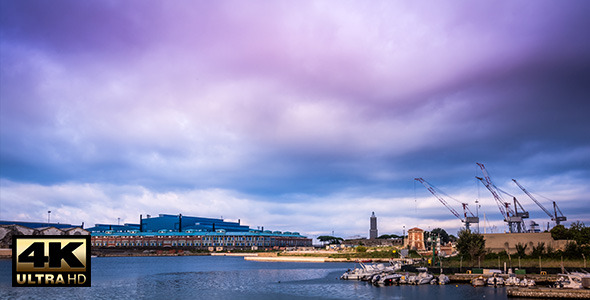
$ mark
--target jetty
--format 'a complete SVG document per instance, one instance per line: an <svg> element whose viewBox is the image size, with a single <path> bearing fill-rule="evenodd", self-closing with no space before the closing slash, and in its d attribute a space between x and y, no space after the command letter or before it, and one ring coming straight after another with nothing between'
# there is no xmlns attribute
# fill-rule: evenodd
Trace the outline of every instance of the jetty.
<svg viewBox="0 0 590 300"><path fill-rule="evenodd" d="M533 274L527 274L525 275L521 274L513 275L521 280L526 277L527 279L531 279L535 281L537 285L551 285L557 281L558 276L554 274L547 275ZM451 282L456 283L470 283L472 279L482 275L483 274L473 274L457 273L455 274L451 274L447 275L451 281ZM509 278L509 274L497 274L498 277L502 277L505 281ZM489 275L484 275L485 278L489 277Z"/></svg>
<svg viewBox="0 0 590 300"><path fill-rule="evenodd" d="M590 299L590 289L566 289L544 288L507 288L507 295L510 297L535 298L565 299Z"/></svg>

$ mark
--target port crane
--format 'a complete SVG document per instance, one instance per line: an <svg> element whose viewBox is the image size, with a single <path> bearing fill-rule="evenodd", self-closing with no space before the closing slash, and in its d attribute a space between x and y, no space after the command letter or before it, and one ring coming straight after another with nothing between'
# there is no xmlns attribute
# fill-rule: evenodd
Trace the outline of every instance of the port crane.
<svg viewBox="0 0 590 300"><path fill-rule="evenodd" d="M518 182L516 179L512 179L513 182L526 194L548 215L551 219L551 220L556 222L556 225L560 225L560 222L564 221L568 220L567 219L563 214L557 205L555 201L551 201L553 202L554 214L550 214L552 213L544 207L533 195L520 184ZM560 215L556 214L559 210Z"/></svg>
<svg viewBox="0 0 590 300"><path fill-rule="evenodd" d="M509 231L511 233L520 232L524 232L523 220L522 220L525 213L527 218L529 213L525 211L518 214L510 208L510 202L505 202L498 192L499 189L493 184L489 175L484 165L480 163L476 163L480 168L484 177L480 177L476 176L477 179L481 181L484 185L490 192L495 200L498 207L505 221L508 225ZM523 208L517 201L514 196L515 205L516 207L516 203Z"/></svg>
<svg viewBox="0 0 590 300"><path fill-rule="evenodd" d="M461 203L463 208L463 219L461 216L456 210L452 208L444 198L437 192L435 188L424 179L420 177L421 178L415 178L415 180L423 184L446 208L450 210L453 215L454 215L464 223L467 230L469 230L471 224L475 224L479 223L479 217L475 216L469 209L467 203ZM466 213L469 212L470 216Z"/></svg>
<svg viewBox="0 0 590 300"><path fill-rule="evenodd" d="M514 205L514 215L517 217L521 217L522 219L529 218L529 212L524 209L524 208L514 195L511 194L497 187L496 188L497 190L506 195L510 197L512 197ZM523 220L521 231L526 231L526 228L525 223ZM520 207L520 212L519 210Z"/></svg>

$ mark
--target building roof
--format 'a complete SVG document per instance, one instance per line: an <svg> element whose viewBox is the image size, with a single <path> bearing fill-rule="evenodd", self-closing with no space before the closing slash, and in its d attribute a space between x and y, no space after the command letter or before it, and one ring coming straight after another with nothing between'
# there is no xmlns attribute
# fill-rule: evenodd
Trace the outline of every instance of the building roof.
<svg viewBox="0 0 590 300"><path fill-rule="evenodd" d="M94 236L154 236L243 236L266 237L273 237L278 238L282 237L301 238L308 238L301 235L297 232L282 232L274 231L276 232L266 231L261 232L253 230L248 232L230 232L218 231L214 232L202 231L194 231L190 230L182 232L174 231L167 231L163 230L156 232L140 232L136 231L128 232L113 232L109 231L105 232L92 232L91 235Z"/></svg>
<svg viewBox="0 0 590 300"><path fill-rule="evenodd" d="M411 231L423 231L425 230L415 227L410 229L409 228L408 232Z"/></svg>
<svg viewBox="0 0 590 300"><path fill-rule="evenodd" d="M63 223L56 223L38 222L34 222L12 221L8 221L0 220L0 225L18 225L36 229L48 227L53 227L61 229L66 228L77 227L79 226ZM80 226L78 227L82 227L84 226Z"/></svg>

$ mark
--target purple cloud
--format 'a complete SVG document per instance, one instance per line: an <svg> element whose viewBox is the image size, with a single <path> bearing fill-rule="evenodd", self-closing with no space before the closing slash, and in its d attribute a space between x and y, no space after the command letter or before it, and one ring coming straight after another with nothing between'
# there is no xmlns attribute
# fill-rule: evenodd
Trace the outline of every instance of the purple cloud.
<svg viewBox="0 0 590 300"><path fill-rule="evenodd" d="M585 196L575 185L590 177L588 98L590 94L590 39L585 36L590 5L581 0L565 3L510 1L490 3L376 3L286 2L264 3L139 2L111 3L67 1L22 1L1 3L0 150L1 203L11 203L41 189L52 200L63 184L80 191L88 183L98 192L115 186L134 187L111 195L126 205L139 201L134 189L146 189L145 211L167 192L183 195L219 188L219 198L232 199L236 194L249 203L330 203L344 199L352 204L367 194L377 206L384 198L396 203L407 202L414 176L423 176L466 195L472 193L474 162L482 160L506 177L518 177L536 184L556 177L576 183L560 188L571 205ZM452 216L440 215L436 204L424 208L436 219L452 220ZM3 219L24 214L12 206L0 210ZM273 206L266 211L279 219L287 212ZM107 201L107 196L83 200L81 206ZM293 213L312 213L294 204ZM417 219L387 211L394 218ZM345 231L362 231L360 226ZM46 201L59 206L59 200Z"/></svg>

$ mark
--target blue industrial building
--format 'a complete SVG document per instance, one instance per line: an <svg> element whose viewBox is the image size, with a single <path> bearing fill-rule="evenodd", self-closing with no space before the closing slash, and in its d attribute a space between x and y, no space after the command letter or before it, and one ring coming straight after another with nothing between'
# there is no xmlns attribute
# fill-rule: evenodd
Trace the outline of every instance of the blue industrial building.
<svg viewBox="0 0 590 300"><path fill-rule="evenodd" d="M310 239L295 232L286 232L252 229L237 222L229 222L222 219L185 216L181 215L173 215L161 214L157 217L150 217L144 218L140 215L140 223L119 225L98 224L94 227L86 229L92 233L92 247L141 248L180 247L185 248L210 249L260 249L290 247L308 247L312 245Z"/></svg>
<svg viewBox="0 0 590 300"><path fill-rule="evenodd" d="M67 229L75 227L79 227L83 228L84 226L84 222L80 225L75 225L63 223L59 223L39 222L33 222L11 221L4 221L0 220L0 225L18 225L30 228L36 229L40 228L53 227L60 229Z"/></svg>
<svg viewBox="0 0 590 300"><path fill-rule="evenodd" d="M227 232L249 232L250 228L237 222L224 221L224 219L185 216L181 214L177 215L161 214L157 217L149 217L144 218L140 214L140 224L133 224L127 223L123 225L97 224L93 227L86 229L91 232L103 232L107 231L122 232L136 231L143 232L157 232L162 230L179 232L183 232L189 230L203 232L214 232L221 229Z"/></svg>

